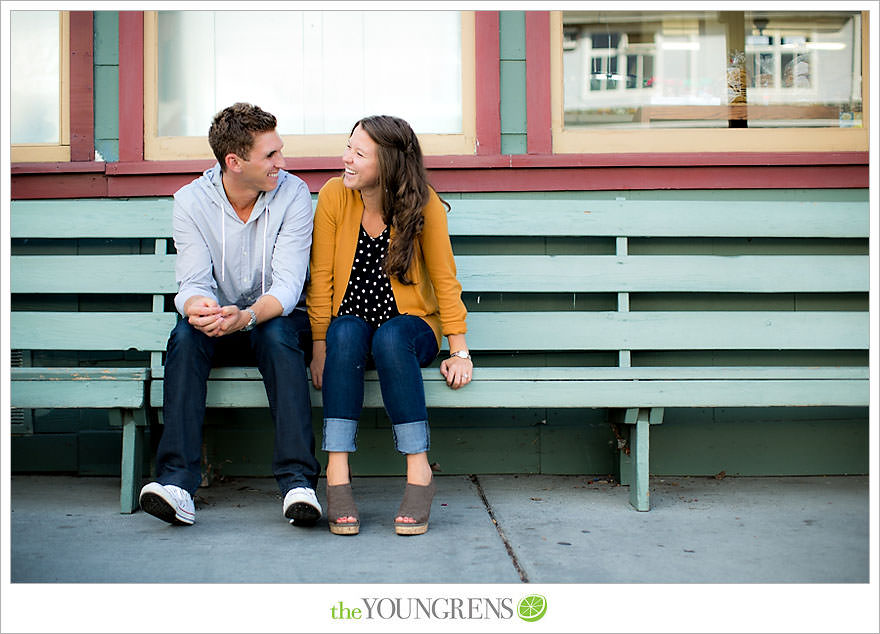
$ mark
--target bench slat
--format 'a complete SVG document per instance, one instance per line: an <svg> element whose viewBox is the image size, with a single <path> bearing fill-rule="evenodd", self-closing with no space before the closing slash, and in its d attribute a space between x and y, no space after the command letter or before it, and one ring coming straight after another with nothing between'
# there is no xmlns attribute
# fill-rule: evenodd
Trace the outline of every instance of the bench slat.
<svg viewBox="0 0 880 634"><path fill-rule="evenodd" d="M808 379L780 380L658 380L654 381L602 380L579 382L548 380L529 380L497 381L479 378L462 390L451 390L440 380L425 382L426 399L430 407L470 408L607 408L650 407L753 407L796 406L867 406L869 402L868 380L851 379L812 380ZM207 407L241 407L260 408L269 406L262 381L208 380ZM378 381L365 382L364 407L383 407ZM162 407L163 381L153 381L150 391L150 400L153 407ZM321 392L311 389L311 403L314 408L322 405Z"/></svg>
<svg viewBox="0 0 880 634"><path fill-rule="evenodd" d="M465 291L476 292L747 292L769 293L792 292L869 292L869 260L868 256L662 256L499 256L456 256L458 276Z"/></svg>
<svg viewBox="0 0 880 634"><path fill-rule="evenodd" d="M44 200L12 201L10 205L10 234L12 238L147 238L170 237L171 231L173 200L168 198L106 199L78 200L74 206L67 200Z"/></svg>
<svg viewBox="0 0 880 634"><path fill-rule="evenodd" d="M684 380L697 379L718 380L727 379L756 381L774 379L794 380L799 379L824 380L849 379L869 379L869 368L862 366L823 367L817 366L685 366L615 367L482 367L477 356L475 372L478 380L507 381L534 380L588 381L603 380ZM237 381L262 380L259 368L242 366L212 368L209 378L213 380ZM444 381L437 367L422 369L423 382ZM151 379L164 380L164 366L151 368ZM378 381L377 371L371 370L365 373L366 381Z"/></svg>
<svg viewBox="0 0 880 634"><path fill-rule="evenodd" d="M109 368L103 367L19 367L11 369L11 380L16 381L93 381L97 380L106 381L144 381L150 377L150 370L146 368L134 367Z"/></svg>
<svg viewBox="0 0 880 634"><path fill-rule="evenodd" d="M29 380L23 381L11 381L10 399L12 407L33 408L138 408L145 406L145 381L72 380L68 381L51 380L47 381Z"/></svg>
<svg viewBox="0 0 880 634"><path fill-rule="evenodd" d="M865 292L869 291L868 256L630 256L457 256L458 275L465 291L473 292L746 292L769 293L794 292ZM11 293L175 293L174 255L141 255L73 256L12 256L10 269Z"/></svg>
<svg viewBox="0 0 880 634"><path fill-rule="evenodd" d="M588 200L543 198L539 201L522 199L469 198L450 201L452 208L448 218L452 235L559 236L723 237L866 238L869 234L870 219L867 202L813 202L779 201L767 202L700 200Z"/></svg>
<svg viewBox="0 0 880 634"><path fill-rule="evenodd" d="M868 349L868 312L854 312L803 311L799 312L767 311L609 312L549 311L528 313L472 312L468 314L468 344L474 350L516 351L521 350L785 350Z"/></svg>
<svg viewBox="0 0 880 634"><path fill-rule="evenodd" d="M176 313L104 312L52 312L12 311L10 315L10 340L12 349L51 350L126 350L157 351L164 350L169 335L176 322Z"/></svg>
<svg viewBox="0 0 880 634"><path fill-rule="evenodd" d="M14 293L134 293L157 294L177 292L174 269L175 255L164 255L144 254L133 255L12 256L10 267L10 290Z"/></svg>

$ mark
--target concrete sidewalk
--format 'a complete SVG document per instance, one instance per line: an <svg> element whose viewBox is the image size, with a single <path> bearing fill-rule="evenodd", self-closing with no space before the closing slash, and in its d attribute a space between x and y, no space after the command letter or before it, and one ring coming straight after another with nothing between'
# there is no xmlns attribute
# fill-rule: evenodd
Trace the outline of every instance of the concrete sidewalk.
<svg viewBox="0 0 880 634"><path fill-rule="evenodd" d="M403 478L355 478L354 486L362 523L360 536L344 537L329 534L325 518L314 528L291 527L281 515L281 496L271 478L236 478L198 490L195 526L173 527L141 512L126 516L118 512L119 479L52 476L12 476L10 510L11 582L16 583L434 583L475 584L563 583L583 584L628 583L868 583L869 573L869 484L868 477L686 478L651 479L652 511L641 514L628 505L628 489L607 481L575 476L439 476L429 530L423 537L398 537L391 524L402 494ZM325 502L323 478L319 486L319 500Z"/></svg>

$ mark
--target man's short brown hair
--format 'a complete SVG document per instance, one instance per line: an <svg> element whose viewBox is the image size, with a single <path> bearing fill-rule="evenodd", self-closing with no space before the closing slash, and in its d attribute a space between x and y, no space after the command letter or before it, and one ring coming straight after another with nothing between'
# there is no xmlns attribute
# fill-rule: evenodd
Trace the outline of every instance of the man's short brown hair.
<svg viewBox="0 0 880 634"><path fill-rule="evenodd" d="M216 114L211 125L208 136L209 143L214 154L221 166L222 170L226 170L225 157L231 153L249 161L249 155L254 143L254 136L258 133L276 130L277 122L276 117L255 105L240 102L228 107Z"/></svg>

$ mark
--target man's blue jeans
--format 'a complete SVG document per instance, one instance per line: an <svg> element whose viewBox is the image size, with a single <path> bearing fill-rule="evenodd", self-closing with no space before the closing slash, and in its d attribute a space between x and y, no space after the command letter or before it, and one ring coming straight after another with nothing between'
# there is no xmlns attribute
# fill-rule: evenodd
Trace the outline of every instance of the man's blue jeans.
<svg viewBox="0 0 880 634"><path fill-rule="evenodd" d="M202 428L206 407L207 380L211 368L223 365L257 365L262 375L275 427L275 443L272 468L282 495L292 488L303 486L315 489L320 468L316 456L304 352L311 344L309 321L305 311L295 310L288 316L277 317L257 326L249 332L239 332L216 338L207 336L181 319L170 335L165 366L164 391L164 429L158 446L156 462L157 482L179 486L193 495L201 481L201 460Z"/></svg>
<svg viewBox="0 0 880 634"><path fill-rule="evenodd" d="M430 364L439 352L434 331L422 318L408 315L395 316L375 330L363 319L349 314L332 319L326 338L327 351L322 383L324 424L322 449L329 452L354 452L356 448L356 434L364 397L364 373L369 364L374 365L378 374L384 405L393 425L395 448L402 454L422 453L429 449L430 440L421 368Z"/></svg>

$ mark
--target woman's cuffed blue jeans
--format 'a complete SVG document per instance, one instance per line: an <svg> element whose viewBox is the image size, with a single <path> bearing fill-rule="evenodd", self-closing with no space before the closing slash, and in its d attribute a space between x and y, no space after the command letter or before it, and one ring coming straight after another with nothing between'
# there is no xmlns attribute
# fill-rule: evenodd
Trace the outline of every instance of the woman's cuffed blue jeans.
<svg viewBox="0 0 880 634"><path fill-rule="evenodd" d="M369 364L374 365L378 374L384 406L392 423L395 447L401 454L417 454L429 450L430 439L421 369L431 363L439 351L434 331L422 318L408 315L394 317L375 329L360 317L345 315L332 319L326 335L326 355L322 387L324 420L322 450L330 452L356 452L356 435L364 398L364 374Z"/></svg>
<svg viewBox="0 0 880 634"><path fill-rule="evenodd" d="M294 487L316 487L320 466L316 458L304 351L311 346L309 319L304 311L294 310L290 315L277 317L257 326L249 332L238 332L220 337L209 337L189 324L185 319L178 322L168 341L164 383L164 428L158 447L156 460L157 482L179 486L193 495L201 481L201 464L202 427L206 408L207 379L212 367L227 365L256 365L261 372L275 427L275 441L272 468L282 495Z"/></svg>

